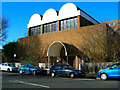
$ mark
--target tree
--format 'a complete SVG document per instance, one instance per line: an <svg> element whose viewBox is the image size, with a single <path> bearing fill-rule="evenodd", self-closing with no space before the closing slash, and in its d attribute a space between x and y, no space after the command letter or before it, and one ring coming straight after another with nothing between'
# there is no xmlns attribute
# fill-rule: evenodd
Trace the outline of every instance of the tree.
<svg viewBox="0 0 120 90"><path fill-rule="evenodd" d="M2 40L4 42L5 41L7 37L6 32L7 34L6 28L8 28L8 19L4 17L1 19L0 20L0 44L2 44ZM0 18L1 18L1 17L0 16Z"/></svg>
<svg viewBox="0 0 120 90"><path fill-rule="evenodd" d="M116 32L115 32L110 28L108 26L108 30L106 31L101 28L100 29L99 26L97 31L94 30L93 32L86 32L86 34L84 35L82 35L82 37L84 41L83 45L82 46L82 51L83 51L85 55L87 55L91 63L92 62L105 62L118 61L120 58L120 35ZM90 37L85 37L88 36Z"/></svg>
<svg viewBox="0 0 120 90"><path fill-rule="evenodd" d="M4 61L7 62L14 62L14 54L17 54L17 42L11 42L3 46L2 54L4 58Z"/></svg>

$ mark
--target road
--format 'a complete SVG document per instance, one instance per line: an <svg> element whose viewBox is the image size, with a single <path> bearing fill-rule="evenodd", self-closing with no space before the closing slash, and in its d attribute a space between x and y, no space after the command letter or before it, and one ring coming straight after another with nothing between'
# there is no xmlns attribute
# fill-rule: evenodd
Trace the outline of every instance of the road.
<svg viewBox="0 0 120 90"><path fill-rule="evenodd" d="M87 78L89 77L83 78L75 78L73 79L65 77L53 77L49 76L37 75L34 76L34 75L25 74L21 75L19 73L7 72L2 72L2 78L0 75L0 79L2 79L2 86L3 90L5 88L120 88L119 83L119 81L117 80L111 80L103 81L99 79L93 78Z"/></svg>

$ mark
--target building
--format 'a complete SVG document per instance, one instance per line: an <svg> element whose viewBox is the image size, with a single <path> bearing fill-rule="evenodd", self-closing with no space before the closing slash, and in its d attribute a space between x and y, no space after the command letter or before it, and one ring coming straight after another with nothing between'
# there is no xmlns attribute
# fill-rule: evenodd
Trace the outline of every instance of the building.
<svg viewBox="0 0 120 90"><path fill-rule="evenodd" d="M83 61L88 60L88 55L87 57L83 51L84 51L84 47L86 47L85 41L87 40L85 39L92 39L93 41L93 37L97 38L102 38L102 34L105 33L105 35L108 29L109 29L108 25L104 23L100 24L99 23L99 22L82 10L72 3L68 3L64 5L63 5L60 10L59 12L53 9L49 9L45 12L43 16L42 16L38 14L33 14L28 24L28 37L17 39L18 43L23 47L25 51L24 52L25 56L28 56L38 60L40 60L41 63L48 63L55 64L59 62L59 63L64 64L68 64L76 68L77 69L79 68L79 64ZM99 49L98 54L99 56L101 52L102 52L102 50L100 51Z"/></svg>
<svg viewBox="0 0 120 90"><path fill-rule="evenodd" d="M117 20L116 20L104 22L102 23L107 23L109 26L110 27L115 31L119 33L120 33L120 19L119 19Z"/></svg>

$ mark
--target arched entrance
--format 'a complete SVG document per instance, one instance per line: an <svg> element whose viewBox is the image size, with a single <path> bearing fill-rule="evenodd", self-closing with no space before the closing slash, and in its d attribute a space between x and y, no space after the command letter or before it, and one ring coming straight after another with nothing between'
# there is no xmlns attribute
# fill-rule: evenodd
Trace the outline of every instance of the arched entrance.
<svg viewBox="0 0 120 90"><path fill-rule="evenodd" d="M66 61L66 64L68 64L68 52L67 52L67 49L64 43L61 42L54 42L49 46L49 48L48 48L48 53L47 53L47 56L48 56L48 64L49 64L50 61L50 59L52 64L56 62L56 59L61 58L61 60L57 62L60 62L62 64L62 58L61 58L61 55L65 57L65 59L64 60ZM52 60L51 59L52 59ZM48 65L49 66L49 65Z"/></svg>
<svg viewBox="0 0 120 90"><path fill-rule="evenodd" d="M59 42L53 42L48 48L47 57L48 55L48 70L50 66L50 63L53 63L53 61L56 61L59 56L61 60L59 61L63 61L59 63L63 64L67 64L77 69L79 68L79 65L81 61L80 62L80 57L79 56L83 54L78 50L80 49L77 49L74 45L66 43L61 42L57 41Z"/></svg>

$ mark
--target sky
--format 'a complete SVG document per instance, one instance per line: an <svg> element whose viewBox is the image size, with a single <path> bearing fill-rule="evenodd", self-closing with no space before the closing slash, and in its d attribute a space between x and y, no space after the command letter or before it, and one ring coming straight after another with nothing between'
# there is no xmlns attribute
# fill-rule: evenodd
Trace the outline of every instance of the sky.
<svg viewBox="0 0 120 90"><path fill-rule="evenodd" d="M8 18L9 22L8 25L10 26L6 29L7 31L7 38L5 43L3 43L3 45L10 42L17 41L17 39L21 38L26 37L26 36L28 32L27 24L28 24L30 19L32 15L37 13L38 14L42 15L46 12L45 11L51 8L55 9L55 10L59 11L62 6L69 2L48 2L45 0L47 2L30 2L30 0L26 2L14 2L14 0L11 0L11 2L6 2L8 1L4 0L2 2L2 17L4 17ZM118 19L118 2L79 2L75 1L77 2L71 2L73 3L78 7L87 13L94 18L99 22L103 22L107 21L116 20Z"/></svg>

